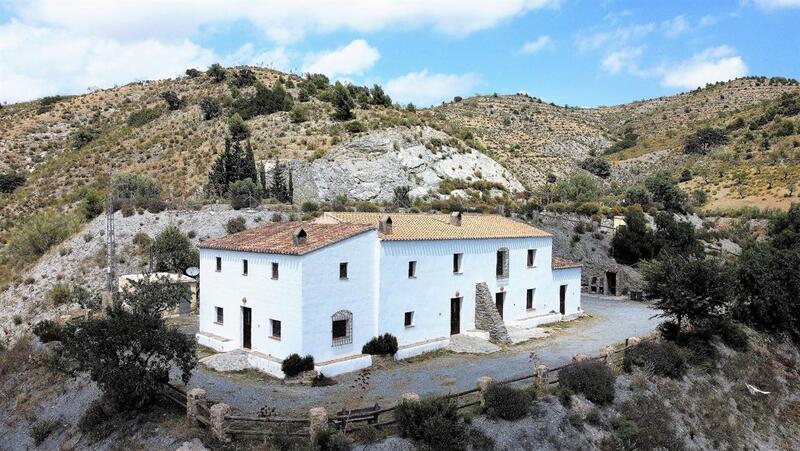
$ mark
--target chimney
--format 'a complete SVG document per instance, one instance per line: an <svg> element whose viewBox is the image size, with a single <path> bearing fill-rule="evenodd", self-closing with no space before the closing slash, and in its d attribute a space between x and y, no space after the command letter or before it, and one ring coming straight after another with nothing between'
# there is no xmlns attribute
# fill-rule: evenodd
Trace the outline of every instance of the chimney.
<svg viewBox="0 0 800 451"><path fill-rule="evenodd" d="M380 233L385 234L392 234L392 218L388 215L384 215L379 221L378 225L378 229Z"/></svg>
<svg viewBox="0 0 800 451"><path fill-rule="evenodd" d="M298 245L302 245L306 243L307 241L307 233L302 227L298 227L293 233L293 244L297 246Z"/></svg>
<svg viewBox="0 0 800 451"><path fill-rule="evenodd" d="M452 212L450 215L450 224L456 226L461 226L462 220L462 213L460 212Z"/></svg>

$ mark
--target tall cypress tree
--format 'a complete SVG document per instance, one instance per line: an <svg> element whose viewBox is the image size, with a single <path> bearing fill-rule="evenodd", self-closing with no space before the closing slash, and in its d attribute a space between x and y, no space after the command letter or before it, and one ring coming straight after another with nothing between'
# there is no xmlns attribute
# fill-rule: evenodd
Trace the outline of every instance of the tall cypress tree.
<svg viewBox="0 0 800 451"><path fill-rule="evenodd" d="M283 171L282 166L276 156L273 172L273 180L271 190L271 195L276 199L284 203L286 196L286 188L285 181L283 175Z"/></svg>
<svg viewBox="0 0 800 451"><path fill-rule="evenodd" d="M292 173L291 169L288 169L288 180L287 184L288 184L285 202L293 202L293 180Z"/></svg>
<svg viewBox="0 0 800 451"><path fill-rule="evenodd" d="M258 176L254 156L253 149L251 144L248 139L244 156L243 167L242 179L250 178L252 181L257 182Z"/></svg>

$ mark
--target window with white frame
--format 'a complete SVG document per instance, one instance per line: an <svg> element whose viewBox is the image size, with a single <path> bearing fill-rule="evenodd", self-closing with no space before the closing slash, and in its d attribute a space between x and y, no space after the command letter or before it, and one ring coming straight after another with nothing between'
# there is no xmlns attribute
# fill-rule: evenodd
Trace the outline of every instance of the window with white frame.
<svg viewBox="0 0 800 451"><path fill-rule="evenodd" d="M332 346L338 346L352 343L352 319L353 317L352 312L345 310L340 310L331 316L332 326Z"/></svg>

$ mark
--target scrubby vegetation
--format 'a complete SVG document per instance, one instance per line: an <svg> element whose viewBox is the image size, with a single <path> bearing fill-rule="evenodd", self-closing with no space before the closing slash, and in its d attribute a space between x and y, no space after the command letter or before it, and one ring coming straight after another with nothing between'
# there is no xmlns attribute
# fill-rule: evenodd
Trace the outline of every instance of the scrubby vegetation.
<svg viewBox="0 0 800 451"><path fill-rule="evenodd" d="M615 395L615 388L614 386L616 377L609 367L609 366L602 362L593 360L587 360L576 362L560 370L558 374L558 378L561 389L570 392L583 394L588 400L598 404L607 404L613 402Z"/></svg>
<svg viewBox="0 0 800 451"><path fill-rule="evenodd" d="M500 418L506 420L516 420L526 416L529 412L533 401L531 394L525 390L495 383L490 385L487 389L484 395L486 404L485 409L485 413L491 418Z"/></svg>
<svg viewBox="0 0 800 451"><path fill-rule="evenodd" d="M461 450L466 448L468 438L467 427L458 415L456 401L451 399L439 397L434 397L415 402L402 402L395 411L395 416L401 436L408 438L432 449L443 450Z"/></svg>
<svg viewBox="0 0 800 451"><path fill-rule="evenodd" d="M176 226L167 226L156 236L151 246L155 270L160 272L164 271L171 272L184 273L187 268L199 265L199 256L198 252L191 243L187 236L180 231Z"/></svg>
<svg viewBox="0 0 800 451"><path fill-rule="evenodd" d="M288 377L294 377L303 372L314 370L314 358L310 354L303 357L295 353L286 357L283 361L281 367L283 373Z"/></svg>
<svg viewBox="0 0 800 451"><path fill-rule="evenodd" d="M397 339L392 334L387 333L373 338L362 347L362 354L381 355L394 355L398 349Z"/></svg>

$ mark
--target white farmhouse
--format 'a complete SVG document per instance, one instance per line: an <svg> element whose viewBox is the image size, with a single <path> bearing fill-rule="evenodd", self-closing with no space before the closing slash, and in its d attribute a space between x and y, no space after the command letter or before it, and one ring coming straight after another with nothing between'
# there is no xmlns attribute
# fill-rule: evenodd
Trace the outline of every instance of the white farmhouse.
<svg viewBox="0 0 800 451"><path fill-rule="evenodd" d="M450 335L484 330L497 341L508 341L506 326L531 327L544 323L573 318L580 313L581 265L552 256L552 236L544 231L498 215L433 214L326 213L313 223L274 223L200 244L200 323L197 341L220 352L244 348L252 365L278 377L283 377L279 364L291 353L314 355L317 370L332 376L371 365L371 356L361 354L361 348L371 338L388 332L396 337L401 348L395 357L404 358L448 346Z"/></svg>

